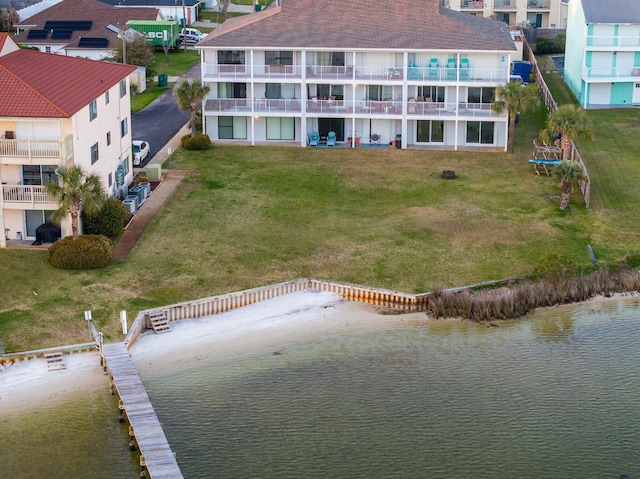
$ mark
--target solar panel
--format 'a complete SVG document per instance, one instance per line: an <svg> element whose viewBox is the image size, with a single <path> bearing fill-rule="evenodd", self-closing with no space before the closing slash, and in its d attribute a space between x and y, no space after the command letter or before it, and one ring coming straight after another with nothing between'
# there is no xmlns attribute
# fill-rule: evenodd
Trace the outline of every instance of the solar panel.
<svg viewBox="0 0 640 479"><path fill-rule="evenodd" d="M60 29L54 29L51 36L52 39L70 39L72 35L73 31L74 30Z"/></svg>
<svg viewBox="0 0 640 479"><path fill-rule="evenodd" d="M46 21L45 24L44 29L49 30L61 29L68 30L91 30L92 21Z"/></svg>
<svg viewBox="0 0 640 479"><path fill-rule="evenodd" d="M49 31L47 30L36 29L32 29L28 31L27 39L46 39Z"/></svg>
<svg viewBox="0 0 640 479"><path fill-rule="evenodd" d="M106 48L108 45L108 38L100 38L84 37L79 40L78 47L85 48Z"/></svg>

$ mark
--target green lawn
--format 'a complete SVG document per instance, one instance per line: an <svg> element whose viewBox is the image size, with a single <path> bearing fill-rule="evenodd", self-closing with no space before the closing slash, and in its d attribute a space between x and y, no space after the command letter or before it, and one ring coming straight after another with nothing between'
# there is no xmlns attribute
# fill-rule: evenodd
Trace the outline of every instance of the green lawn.
<svg viewBox="0 0 640 479"><path fill-rule="evenodd" d="M166 56L164 52L157 52L154 54L155 64L155 68L158 74L166 74L170 76L181 76L194 66L199 63L200 59L199 52L195 50L187 50L185 51L183 49L170 52Z"/></svg>
<svg viewBox="0 0 640 479"><path fill-rule="evenodd" d="M169 88L167 87L158 87L157 84L148 84L145 92L131 96L131 110L133 114L140 111L150 104L154 100Z"/></svg>
<svg viewBox="0 0 640 479"><path fill-rule="evenodd" d="M616 261L629 251L637 251L640 234L640 171L636 165L638 110L600 110L589 112L596 129L595 143L577 142L593 179L591 208L586 210L577 189L568 212L559 211L559 188L556 178L536 176L527 161L531 153L531 143L544 123L544 109L523 116L516 132L516 154L384 149L327 149L217 146L206 152L175 151L171 167L191 169L191 174L149 226L127 259L102 270L72 272L53 269L46 261L46 252L0 249L0 277L5 278L1 286L0 336L9 352L89 340L82 311L89 309L108 342L121 338L117 314L124 308L132 319L138 310L307 276L311 276L412 292L427 291L438 286L457 286L530 273L539 258L552 252L565 255L582 265L590 262L586 245L591 245L599 261ZM439 173L453 169L459 178L445 181Z"/></svg>

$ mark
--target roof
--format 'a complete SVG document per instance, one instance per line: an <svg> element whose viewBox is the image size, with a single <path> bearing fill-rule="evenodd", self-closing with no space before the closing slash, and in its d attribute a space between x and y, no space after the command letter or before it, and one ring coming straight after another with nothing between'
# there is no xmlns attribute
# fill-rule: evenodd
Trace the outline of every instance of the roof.
<svg viewBox="0 0 640 479"><path fill-rule="evenodd" d="M515 46L505 23L454 11L438 5L438 0L396 0L392 2L380 0L285 0L282 6L227 20L199 43L200 47L244 47L336 49L352 49L477 50L516 50Z"/></svg>
<svg viewBox="0 0 640 479"><path fill-rule="evenodd" d="M601 0L582 0L582 5L585 16L585 20L587 24L640 24L640 1L636 0L608 0L604 2Z"/></svg>
<svg viewBox="0 0 640 479"><path fill-rule="evenodd" d="M19 27L29 27L34 30L43 30L47 21L91 21L90 28L86 30L73 30L70 37L64 38L52 38L51 32L43 38L28 38L29 32L24 32L14 37L17 42L30 45L63 45L69 48L77 48L81 38L99 38L106 39L106 45L103 49L114 49L118 40L117 33L107 28L110 24L124 28L127 21L134 19L139 20L154 20L158 18L159 10L150 8L117 8L97 0L65 0L15 25Z"/></svg>
<svg viewBox="0 0 640 479"><path fill-rule="evenodd" d="M0 57L0 117L63 118L70 117L135 70L135 66L95 61L86 59L45 53L22 49Z"/></svg>
<svg viewBox="0 0 640 479"><path fill-rule="evenodd" d="M176 0L99 0L105 3L115 6L128 7L155 7L153 8L169 7L176 8ZM185 0L185 7L192 7L201 3L201 0ZM182 0L177 3L178 8L181 8L182 4Z"/></svg>

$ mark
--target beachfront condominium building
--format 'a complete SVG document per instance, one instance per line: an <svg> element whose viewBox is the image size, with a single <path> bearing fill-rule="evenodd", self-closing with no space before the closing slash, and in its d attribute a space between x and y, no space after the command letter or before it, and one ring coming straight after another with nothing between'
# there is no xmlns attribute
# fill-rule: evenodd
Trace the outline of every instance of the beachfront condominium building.
<svg viewBox="0 0 640 479"><path fill-rule="evenodd" d="M135 67L20 49L7 34L0 33L0 142L0 227L3 233L0 237L0 247L6 247L6 239L35 239L36 228L47 221L52 211L58 208L58 203L45 192L45 183L56 180L56 169L61 166L79 166L87 172L97 174L109 194L116 194L117 188L132 182L130 116L130 102L128 77ZM63 231L71 235L70 225L63 225Z"/></svg>
<svg viewBox="0 0 640 479"><path fill-rule="evenodd" d="M387 143L397 141L397 147L418 146L456 149L463 147L506 149L508 121L506 114L498 114L491 109L496 87L508 81L509 66L516 49L507 25L490 19L471 16L440 6L438 0L398 0L391 3L380 0L284 0L281 4L253 14L228 20L197 45L202 51L202 82L211 88L203 103L204 130L214 141L225 140L248 144L294 142L302 146L312 143L331 144L333 133L338 144Z"/></svg>
<svg viewBox="0 0 640 479"><path fill-rule="evenodd" d="M566 28L567 16L567 0L441 0L442 4L454 10L463 12L473 15L491 18L502 21L511 26L520 26L524 28L562 29Z"/></svg>
<svg viewBox="0 0 640 479"><path fill-rule="evenodd" d="M571 0L567 30L564 72L565 81L583 107L619 107L640 105L640 1L632 0L610 0L603 2L596 0Z"/></svg>

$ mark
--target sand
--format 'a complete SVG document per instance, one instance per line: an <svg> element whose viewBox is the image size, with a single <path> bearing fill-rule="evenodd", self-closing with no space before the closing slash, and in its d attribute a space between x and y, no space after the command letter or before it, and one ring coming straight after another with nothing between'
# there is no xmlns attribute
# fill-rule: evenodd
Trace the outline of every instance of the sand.
<svg viewBox="0 0 640 479"><path fill-rule="evenodd" d="M412 324L428 320L424 313L393 315L380 314L375 307L343 300L333 293L307 291L294 293L216 315L171 323L172 332L158 335L149 330L141 335L131 349L131 356L141 374L161 370L164 365L172 365L212 358L226 359L233 355L249 351L271 348L275 352L288 344L315 337L325 337L360 330L389 327L400 324ZM102 371L98 351L63 356L67 369L49 371L44 359L34 359L0 367L0 417L27 410L32 410L49 403L59 401L100 388L109 389L109 379Z"/></svg>

